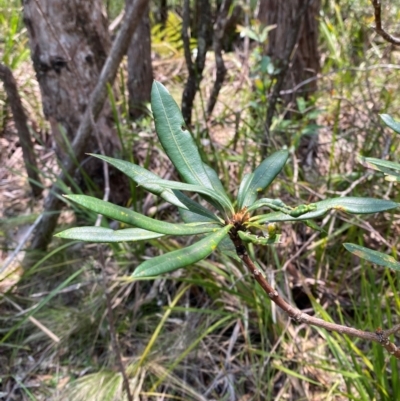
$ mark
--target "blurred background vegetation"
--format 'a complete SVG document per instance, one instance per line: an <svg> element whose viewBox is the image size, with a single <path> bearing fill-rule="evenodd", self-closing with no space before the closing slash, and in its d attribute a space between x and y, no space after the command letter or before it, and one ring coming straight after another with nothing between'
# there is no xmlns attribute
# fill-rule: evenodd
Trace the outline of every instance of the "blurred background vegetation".
<svg viewBox="0 0 400 401"><path fill-rule="evenodd" d="M158 280L130 282L127 278L139 262L151 256L186 245L170 238L105 246L107 280L105 284L99 267L98 246L53 239L41 249L35 247L35 236L13 253L44 208L44 200L58 175L104 61L120 27L125 5L124 1L90 1L89 17L98 5L105 17L102 46L92 47L86 67L98 64L86 81L73 80L73 73L84 75L78 61L63 55L49 61L36 53L45 46L39 42L46 29L54 43L68 53L68 42L60 41L62 24L52 26L52 14L46 1L0 0L0 61L12 70L27 118L44 195L34 197L26 173L21 145L5 89L0 91L0 261L7 268L0 268L0 400L125 400L123 380L112 345L104 295L106 285L111 296L113 314L122 357L135 400L396 400L400 391L399 362L390 358L381 346L292 323L270 301L236 260L218 255ZM148 102L148 88L153 78L163 83L178 102L206 161L216 169L231 194L236 192L241 178L258 164L262 156L286 146L291 152L290 161L266 196L280 198L288 204L308 203L330 196L369 196L400 201L396 184L384 180L383 174L367 168L358 155L399 161L399 139L380 122L379 114L386 113L398 119L400 84L400 51L374 32L373 8L369 0L315 0L303 13L298 32L294 32L296 14L304 4L304 0L167 1L150 2L120 68L114 86L109 88L100 135L110 131L104 142L108 154L140 164L164 177L177 177L157 142ZM282 243L270 248L250 249L284 297L301 309L333 321L369 331L399 323L400 297L398 275L351 256L341 244L351 242L397 256L400 215L395 212L360 218L334 214L321 221L322 233L316 233L301 225L281 225ZM112 201L160 219L176 221L178 212L111 172ZM86 157L78 162L87 169L61 183L64 193L87 193L102 197L104 182L102 166L92 166ZM74 225L93 225L97 216L69 204L57 213L57 232ZM390 33L399 32L400 3L382 1L383 24ZM68 38L91 37L77 17L68 24ZM45 16L44 32L32 24L37 18L31 8L40 5ZM99 152L98 143L93 139L86 152ZM68 88L78 93L81 87L87 92L74 100ZM33 260L26 257L32 250L42 250ZM282 76L287 49L289 57L286 75ZM275 105L271 100L281 79ZM292 34L295 47L287 48Z"/></svg>

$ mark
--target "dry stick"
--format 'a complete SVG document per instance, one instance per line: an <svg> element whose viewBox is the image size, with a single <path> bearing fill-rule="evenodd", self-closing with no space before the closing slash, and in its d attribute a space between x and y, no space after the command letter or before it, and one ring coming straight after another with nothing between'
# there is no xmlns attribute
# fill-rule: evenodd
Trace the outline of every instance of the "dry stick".
<svg viewBox="0 0 400 401"><path fill-rule="evenodd" d="M369 332L334 323L327 322L322 319L315 317L309 315L292 306L283 299L279 294L277 290L272 287L265 277L262 271L257 268L247 253L246 249L235 228L230 231L230 236L236 248L236 252L238 256L243 262L246 267L263 289L272 301L281 309L288 314L288 316L297 322L319 327L323 328L330 331L380 343L391 355L400 360L400 349L387 338L400 330L400 323L387 330L383 330L379 328L374 332Z"/></svg>
<svg viewBox="0 0 400 401"><path fill-rule="evenodd" d="M0 78L3 82L5 91L9 100L14 120L23 154L24 163L29 178L29 182L34 196L39 197L43 190L41 186L41 182L38 171L33 145L28 126L27 119L18 91L17 84L12 72L8 67L1 63L0 64Z"/></svg>
<svg viewBox="0 0 400 401"><path fill-rule="evenodd" d="M287 71L288 71L293 50L297 41L300 28L302 22L302 18L308 7L312 4L313 0L306 0L303 4L291 24L292 27L288 35L284 52L279 66L280 70L269 101L264 130L264 137L262 149L262 156L265 157L267 152L267 147L270 137L270 128L272 124L272 119L275 112L276 104L286 76Z"/></svg>
<svg viewBox="0 0 400 401"><path fill-rule="evenodd" d="M381 1L379 0L371 0L371 2L374 8L375 22L376 25L374 29L375 29L376 33L386 40L386 41L395 45L400 45L400 38L397 38L391 35L383 29L381 19Z"/></svg>
<svg viewBox="0 0 400 401"><path fill-rule="evenodd" d="M224 37L225 31L226 26L228 21L228 13L232 3L232 0L223 0L218 15L217 20L214 26L214 30L213 47L215 56L216 70L216 79L208 102L207 109L207 118L211 118L210 117L217 101L219 93L224 81L227 70L225 66L224 61L222 55L222 41Z"/></svg>
<svg viewBox="0 0 400 401"><path fill-rule="evenodd" d="M119 65L123 56L126 54L132 36L141 19L144 10L149 0L135 0L129 5L127 5L124 21L118 34L114 41L110 52L104 65L98 81L91 95L89 104L84 115L72 144L74 158L68 157L63 166L63 170L58 177L56 183L53 184L45 201L45 205L42 222L37 231L31 247L34 250L45 250L50 242L57 223L58 213L61 209L64 203L61 197L62 190L57 182L65 182L68 175L73 175L76 168L75 159L79 160L83 157L87 142L90 136L92 128L91 118L96 121L101 111L107 96L107 84L112 84L118 71Z"/></svg>

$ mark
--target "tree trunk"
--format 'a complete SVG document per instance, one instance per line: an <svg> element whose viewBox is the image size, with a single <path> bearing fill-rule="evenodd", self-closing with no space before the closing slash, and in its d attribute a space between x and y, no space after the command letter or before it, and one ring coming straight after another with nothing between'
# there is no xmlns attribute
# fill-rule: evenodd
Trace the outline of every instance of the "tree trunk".
<svg viewBox="0 0 400 401"><path fill-rule="evenodd" d="M28 31L32 60L41 91L44 114L50 124L57 155L61 160L65 159L68 148L65 142L65 136L70 143L75 136L84 113L88 106L90 95L97 82L100 72L108 53L111 44L108 30L107 21L103 13L101 0L76 0L72 3L61 0L23 0L24 21ZM112 153L119 144L115 131L110 127L109 107L105 106L97 124L98 131L106 153ZM87 152L97 150L97 141L93 133L93 140L89 141Z"/></svg>
<svg viewBox="0 0 400 401"><path fill-rule="evenodd" d="M275 66L280 69L274 89L269 101L265 126L264 149L264 156L271 136L270 129L278 95L286 105L295 101L297 96L301 96L306 99L317 90L317 82L316 77L319 71L318 34L318 17L321 4L321 0L260 0L259 19L264 26L276 25L276 28L269 32L265 52L272 60ZM316 154L317 144L317 135L302 135L297 153L304 168L312 166ZM291 113L287 113L287 118L292 118Z"/></svg>
<svg viewBox="0 0 400 401"><path fill-rule="evenodd" d="M318 19L321 2L320 0L314 0L301 20L301 23L294 51L291 56L290 64L282 90L291 90L301 83L308 79L316 76L320 69L319 63L318 40ZM266 26L277 25L276 28L269 32L265 52L273 61L278 68L281 62L289 33L293 27L292 23L301 7L306 0L260 0L260 4L258 16L261 23ZM289 94L282 96L283 100L287 104L300 95L306 98L317 90L317 81L313 80Z"/></svg>
<svg viewBox="0 0 400 401"><path fill-rule="evenodd" d="M136 119L146 113L145 104L150 102L151 89L153 78L151 55L151 40L149 14L149 7L147 6L141 21L134 34L128 52L128 79L129 101L129 110L131 117Z"/></svg>

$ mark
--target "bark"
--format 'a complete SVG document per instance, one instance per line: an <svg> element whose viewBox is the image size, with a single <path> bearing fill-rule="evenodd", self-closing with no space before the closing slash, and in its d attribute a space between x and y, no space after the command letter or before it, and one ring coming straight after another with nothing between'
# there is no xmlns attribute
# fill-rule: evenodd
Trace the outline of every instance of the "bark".
<svg viewBox="0 0 400 401"><path fill-rule="evenodd" d="M13 114L15 124L18 134L20 145L22 149L24 162L27 173L30 180L29 182L34 196L37 197L41 194L43 189L41 185L41 181L39 175L33 145L28 126L27 119L18 91L17 84L10 69L6 66L0 63L0 78L3 82L5 91Z"/></svg>
<svg viewBox="0 0 400 401"><path fill-rule="evenodd" d="M76 135L72 144L74 158L68 157L64 164L64 168L51 188L45 202L45 209L42 215L42 220L33 240L31 247L32 250L45 250L50 242L57 223L58 214L63 204L61 196L62 191L60 183L66 182L68 176L72 175L76 168L75 162L75 158L80 160L84 154L87 148L87 144L91 139L91 135L93 127L93 122L97 122L99 118L107 97L107 85L112 85L116 75L122 58L126 53L133 34L142 16L144 10L148 3L148 0L134 0L126 9L124 20L105 63L95 87L90 97L88 107L85 112ZM23 262L23 266L30 266L31 259L28 252Z"/></svg>
<svg viewBox="0 0 400 401"><path fill-rule="evenodd" d="M66 158L67 148L64 136L72 143L83 116L88 106L90 95L98 79L102 67L105 61L111 45L108 29L107 21L103 13L101 0L76 0L72 2L66 2L62 0L23 0L24 21L28 31L32 60L41 91L44 115L50 123L57 154L62 161ZM98 128L103 143L109 154L118 145L118 137L110 125L109 113L106 106L98 121ZM96 141L92 140L89 144L87 151L94 151Z"/></svg>
<svg viewBox="0 0 400 401"><path fill-rule="evenodd" d="M294 50L290 57L290 64L283 84L282 91L290 90L306 80L315 77L318 73L320 69L318 47L318 19L321 2L320 0L314 0L309 7L302 19ZM272 58L273 62L278 66L283 63L282 57L285 53L285 49L288 38L293 27L293 22L299 10L307 0L261 0L259 9L258 18L263 25L268 26L276 24L278 26L269 32L265 53ZM292 92L282 97L286 104L292 101L299 95L306 97L317 89L317 80L312 80L311 82Z"/></svg>
<svg viewBox="0 0 400 401"><path fill-rule="evenodd" d="M138 118L146 113L145 103L150 102L151 89L153 78L151 55L151 39L150 30L149 7L147 7L132 39L128 52L128 79L129 101L129 111L132 118Z"/></svg>

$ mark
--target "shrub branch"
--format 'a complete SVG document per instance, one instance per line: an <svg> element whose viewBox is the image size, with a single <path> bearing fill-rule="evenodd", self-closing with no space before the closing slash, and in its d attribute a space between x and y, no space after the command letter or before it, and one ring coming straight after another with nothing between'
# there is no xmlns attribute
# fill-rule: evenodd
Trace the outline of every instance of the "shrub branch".
<svg viewBox="0 0 400 401"><path fill-rule="evenodd" d="M382 25L381 16L381 1L379 0L371 0L373 7L374 7L375 25L374 29L378 35L379 35L386 40L386 41L395 45L400 45L400 38L397 38L393 36L383 29Z"/></svg>
<svg viewBox="0 0 400 401"><path fill-rule="evenodd" d="M389 336L400 331L400 324L394 326L390 329L386 330L379 328L374 332L363 331L355 328L328 322L324 320L307 314L292 306L281 297L278 292L268 281L265 277L263 272L257 267L248 255L245 245L238 235L234 227L229 234L235 246L237 255L241 259L248 270L263 289L270 299L292 319L299 323L303 323L312 326L320 327L332 332L335 332L342 335L347 335L370 341L376 342L382 345L391 355L400 360L400 349L393 343L389 340Z"/></svg>

